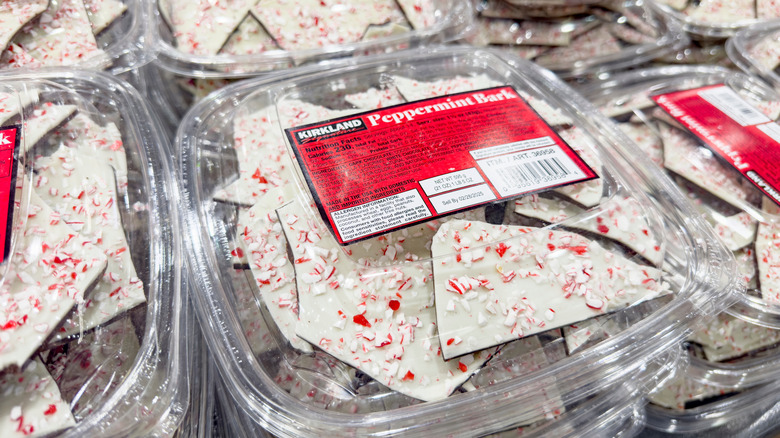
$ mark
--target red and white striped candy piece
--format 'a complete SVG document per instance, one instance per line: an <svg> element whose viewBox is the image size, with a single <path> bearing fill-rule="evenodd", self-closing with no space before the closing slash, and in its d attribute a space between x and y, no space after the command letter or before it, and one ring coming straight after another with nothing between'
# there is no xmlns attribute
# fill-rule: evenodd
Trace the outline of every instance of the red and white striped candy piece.
<svg viewBox="0 0 780 438"><path fill-rule="evenodd" d="M0 3L0 50L5 50L8 46L13 38L23 26L32 21L47 9L49 4L49 0L5 0Z"/></svg>
<svg viewBox="0 0 780 438"><path fill-rule="evenodd" d="M432 247L436 313L444 358L451 358L554 328L568 325L648 300L670 292L667 285L661 278L661 271L651 267L639 265L619 254L613 253L580 235L569 232L462 221L450 221L442 226L434 238Z"/></svg>
<svg viewBox="0 0 780 438"><path fill-rule="evenodd" d="M296 336L295 330L298 319L298 299L293 262L287 257L287 244L281 224L275 210L292 198L280 189L272 189L252 208L240 211L237 227L241 244L261 298L283 336L287 339L294 348L307 353L313 351L311 344Z"/></svg>
<svg viewBox="0 0 780 438"><path fill-rule="evenodd" d="M116 20L124 14L127 9L127 5L121 1L117 0L83 0L84 4L92 29L94 35L97 35L110 26Z"/></svg>
<svg viewBox="0 0 780 438"><path fill-rule="evenodd" d="M565 221L567 227L585 230L616 241L635 251L656 266L660 266L663 260L662 243L654 231L654 227L648 222L646 209L641 206L636 199L629 197L617 197L599 205L599 213L583 217L586 210L563 200L545 198L534 195L515 200L514 212L523 216L534 218L550 223L560 223Z"/></svg>
<svg viewBox="0 0 780 438"><path fill-rule="evenodd" d="M294 257L300 308L296 334L344 362L359 369L389 388L420 400L436 400L445 398L466 381L488 358L491 352L483 351L448 361L442 360L433 305L433 289L429 263L407 263L382 267L362 266L344 255L340 246L319 221L308 216L306 209L295 201L277 210Z"/></svg>
<svg viewBox="0 0 780 438"><path fill-rule="evenodd" d="M64 337L98 326L146 301L142 280L137 277L119 210L114 170L100 159L63 146L50 156L36 159L35 166L37 176L34 181L36 192L54 211L58 212L62 221L77 231L103 252L108 260L106 271L94 289L86 298L85 305L68 317L55 336Z"/></svg>
<svg viewBox="0 0 780 438"><path fill-rule="evenodd" d="M35 358L20 370L7 370L0 373L0 436L7 438L39 436L48 435L75 425L76 423L68 404L63 398L54 380L40 360Z"/></svg>
<svg viewBox="0 0 780 438"><path fill-rule="evenodd" d="M106 268L107 260L102 251L64 223L60 214L51 209L35 192L31 190L25 229L20 235L16 250L8 261L11 265L4 282L0 288L0 370L10 365L22 365L49 336L75 305L83 303L85 293L96 283Z"/></svg>

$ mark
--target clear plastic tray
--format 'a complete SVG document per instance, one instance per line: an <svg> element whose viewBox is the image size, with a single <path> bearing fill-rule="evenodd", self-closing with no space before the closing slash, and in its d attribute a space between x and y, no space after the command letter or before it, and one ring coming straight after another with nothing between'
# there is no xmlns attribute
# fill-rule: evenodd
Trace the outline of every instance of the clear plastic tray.
<svg viewBox="0 0 780 438"><path fill-rule="evenodd" d="M408 436L439 434L488 434L539 417L539 390L554 381L563 404L572 404L630 376L683 339L688 325L731 304L731 290L744 288L732 257L659 169L632 159L640 153L585 101L547 71L515 58L511 66L495 52L463 47L411 51L324 67L312 66L284 78L254 79L230 86L210 96L187 114L177 135L185 194L188 250L197 288L194 297L207 339L234 399L247 416L275 435L311 436L338 432L369 434L403 433ZM540 333L536 339L548 364L495 383L490 380L512 356L489 362L473 382L482 388L423 403L363 377L351 378L354 369L315 348L315 353L300 353L287 342L288 337L302 350L307 345L290 336L289 325L273 323L280 314L260 303L254 284L265 285L264 270L255 271L259 284L248 271L236 270L254 262L239 259L245 253L236 243L239 207L235 204L251 205L259 191L241 189L245 183L277 181L282 190L290 189L288 206L305 206L297 216L301 223L321 224L318 212L305 208L309 194L294 166L257 171L251 160L249 170L241 158L245 151L234 149L233 136L243 131L231 129L232 123L273 104L283 113L293 97L345 110L354 109L341 98L385 83L389 92L407 82L401 76L424 82L459 77L456 83L438 82L443 87L485 88L494 84L510 84L523 92L541 116L575 144L579 154L591 158L601 178L598 182L563 188L561 192L593 206L558 223L543 225L536 232L555 237L565 229L582 229L609 216L617 204L642 210L629 221L659 245L644 246L628 241L633 250L589 234L615 253L615 257L644 265L644 276L656 271L643 258L650 258L664 268L663 281L675 292L608 315L601 320L618 328L604 339L587 339L588 345L568 356L565 339L555 330ZM399 269L429 269L427 264L460 258L445 248L440 256L389 262L375 256L362 259ZM485 213L487 219L513 227L526 220L514 215L514 199L506 204L489 204ZM298 379L316 384L322 397L306 398L307 392L284 386ZM266 142L279 132L279 126L264 125L262 116L248 126L266 131ZM270 142L281 150L280 160L293 159L285 144ZM309 311L335 311L333 304L300 308ZM431 293L424 283L412 283L421 298ZM476 363L459 357L457 367L463 372ZM309 105L304 112L292 111L301 117L323 110ZM500 250L522 240L508 239L495 244ZM439 334L459 345L446 329L440 327ZM333 239L331 232L322 228L318 237ZM428 390L411 384L398 391ZM369 321L353 316L353 323L365 326ZM425 90L423 82L413 82L412 89ZM584 320L600 312L586 311L582 314ZM375 103L349 98L373 108ZM356 395L357 388L371 391L365 395ZM571 124L577 127L573 132L564 128ZM490 225L474 220L479 228ZM350 260L348 251L338 256ZM451 423L440 418L456 418Z"/></svg>
<svg viewBox="0 0 780 438"><path fill-rule="evenodd" d="M565 78L581 77L616 71L642 64L680 49L687 44L688 40L678 22L670 19L651 8L644 1L608 2L570 5L571 13L567 15L545 13L548 9L532 5L526 6L514 6L499 1L478 1L478 15L472 30L464 40L470 44L505 50L513 55L531 60Z"/></svg>
<svg viewBox="0 0 780 438"><path fill-rule="evenodd" d="M49 2L31 1L21 10L12 9L19 6L8 5L16 16L29 20L21 32L16 34L9 42L15 46L4 47L2 55L3 64L12 66L8 70L20 67L26 70L63 67L86 69L104 69L116 75L144 65L153 58L152 49L147 46L151 24L149 18L154 8L147 0L103 0L99 1L61 0ZM48 9L41 11L37 9L28 12L34 3L48 3ZM30 34L43 39L28 41ZM43 51L42 47L51 47L50 52ZM47 61L59 57L59 61Z"/></svg>
<svg viewBox="0 0 780 438"><path fill-rule="evenodd" d="M726 52L734 64L747 73L759 77L773 86L776 90L780 91L780 70L778 70L777 59L780 59L780 19L752 25L741 30L728 40L726 46Z"/></svg>
<svg viewBox="0 0 780 438"><path fill-rule="evenodd" d="M693 38L702 39L724 39L734 35L740 29L753 24L780 18L772 15L770 11L762 12L761 18L757 18L756 11L751 3L749 6L733 1L720 1L716 0L705 2L701 2L696 6L702 10L689 15L682 10L671 7L669 3L682 3L682 7L695 2L691 1L664 0L648 2L655 9L682 23L685 29ZM777 6L769 2L764 2L765 7L770 8Z"/></svg>
<svg viewBox="0 0 780 438"><path fill-rule="evenodd" d="M0 80L3 90L13 89L21 105L29 160L20 162L19 169L34 167L32 183L22 187L22 200L29 203L29 214L45 212L50 221L45 226L28 220L23 230L38 233L43 243L30 243L24 251L42 250L46 259L47 246L66 235L80 243L87 253L73 249L70 259L92 257L93 267L70 268L73 280L87 274L95 288L71 288L77 306L61 297L57 307L69 312L35 325L38 335L16 343L10 353L5 345L3 373L33 373L48 384L46 397L60 400L42 414L35 409L43 401L35 394L16 407L5 405L4 419L22 414L18 433L55 433L59 436L138 436L146 434L172 434L178 427L189 400L189 376L185 371L192 340L180 337L194 329L195 320L182 295L187 286L180 267L180 228L170 154L163 154L161 130L138 92L106 73L66 70L4 75ZM43 272L20 271L22 275L5 279L4 288L32 280L48 285ZM73 215L57 201L59 195L74 196ZM70 413L72 419L55 423L46 416ZM52 262L70 266L67 258L58 251ZM13 289L2 298L12 303L19 295ZM69 175L83 176L87 165L90 176L73 183ZM94 234L89 221L78 221L83 217L100 226L99 234ZM3 125L21 122L17 115L5 121ZM51 335L39 332L45 328L54 329ZM3 402L15 403L5 396ZM21 352L16 345L30 351ZM15 250L22 253L21 243Z"/></svg>
<svg viewBox="0 0 780 438"><path fill-rule="evenodd" d="M369 25L381 30L385 19L372 21L372 10L359 11L340 22L338 15L344 13L345 5L339 4L328 6L328 2L302 2L301 6L287 5L279 9L278 20L273 19L273 14L266 16L260 11L272 9L275 2L265 1L263 10L254 2L236 2L227 6L231 14L214 15L225 29L210 34L200 31L211 38L192 42L193 49L179 50L170 25L171 17L177 21L176 14L171 15L171 9L179 6L172 0L158 1L153 2L156 7L152 39L159 64L165 69L185 77L210 78L246 77L273 70L285 69L308 62L318 62L330 59L401 50L437 42L446 42L457 38L470 24L473 14L470 0L406 0L398 3L385 0L373 3L355 2L352 7L370 5L394 10L390 21L415 22L417 27L413 29L396 29L386 35L378 34L370 38L357 40L350 36L355 29L349 28L362 17L369 23L362 28L367 31ZM226 46L220 45L217 53L203 46L207 40L228 42L239 24L255 26L245 31L256 37L263 35L263 42L254 43L249 51L238 47L226 51ZM296 16L288 17L283 14L304 14L310 12L305 22L318 24L325 34L290 37L287 49L278 45L277 36L281 37L293 30L284 28L286 23L296 20ZM202 19L205 24L215 17L210 15L200 15L202 11L193 11L193 6L203 2L186 2L185 18L188 24ZM327 33L338 29L346 33L335 40ZM406 18L411 10L418 10L422 18ZM242 41L244 31L241 27L235 35L236 41ZM281 27L269 33L265 26L271 23ZM189 29L182 27L179 32L186 35ZM301 22L299 28L312 29ZM258 52L257 46L270 49ZM311 41L311 47L300 41Z"/></svg>
<svg viewBox="0 0 780 438"><path fill-rule="evenodd" d="M688 197L718 230L718 234L727 242L730 248L743 254L745 276L754 282L761 272L751 275L751 267L756 267L760 250L751 252L752 244L763 231L778 222L779 216L761 208L761 193L734 170L711 155L707 156L707 150L700 140L691 137L697 153L704 155L689 154L678 160L666 161L658 155L658 134L645 135L647 151L653 151L656 161L674 169L691 167L708 169L701 181L707 181L707 173L718 178L718 185L692 181L696 174L692 172L687 176L678 174L683 170L675 170L678 182L688 193ZM780 103L780 95L756 79L723 68L707 66L685 66L648 69L614 76L608 81L580 90L585 96L624 123L639 127L654 123L659 127L672 126L658 121L663 115L652 102L644 100L643 96L676 90L681 90L724 83L749 103L767 113L778 110ZM772 328L780 328L780 307L771 300L762 298L760 285L753 284L727 312L746 321ZM721 201L727 190L718 189L731 181L738 185L743 184L746 197L742 200ZM729 218L745 218L746 222L744 229L734 222L729 222ZM773 285L772 281L766 281L762 283L767 290ZM669 133L677 132L677 128L671 127ZM669 140L677 138L670 135Z"/></svg>

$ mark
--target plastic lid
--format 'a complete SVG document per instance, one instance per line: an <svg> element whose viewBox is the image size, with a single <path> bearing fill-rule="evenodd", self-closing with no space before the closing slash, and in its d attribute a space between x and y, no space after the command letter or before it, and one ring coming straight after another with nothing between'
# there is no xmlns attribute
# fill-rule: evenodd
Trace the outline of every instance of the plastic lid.
<svg viewBox="0 0 780 438"><path fill-rule="evenodd" d="M6 75L1 86L16 93L26 118L5 110L9 123L21 127L27 151L17 168L32 176L19 203L27 202L27 214L8 262L10 271L0 289L4 310L0 314L0 385L5 395L0 405L2 436L58 433L63 436L114 435L157 429L171 433L179 424L182 408L187 402L187 375L180 372L189 346L178 339L181 332L189 332L194 321L183 309L181 275L177 256L179 249L177 211L170 209L174 186L171 180L171 160L161 152L162 136L138 93L105 73L62 71Z"/></svg>
<svg viewBox="0 0 780 438"><path fill-rule="evenodd" d="M160 66L180 75L191 77L244 77L274 70L285 69L308 62L394 51L431 43L449 41L456 38L470 23L473 15L470 2L463 0L397 0L336 2L303 0L281 3L268 0L237 0L224 2L216 6L205 0L192 1L158 0L153 39Z"/></svg>
<svg viewBox="0 0 780 438"><path fill-rule="evenodd" d="M747 321L773 328L780 328L780 315L776 297L776 276L771 266L776 255L771 243L778 218L777 207L750 180L707 145L712 143L722 149L732 142L730 135L756 129L756 143L741 144L772 144L778 140L772 133L777 124L772 122L780 116L780 95L755 79L718 67L670 67L644 70L614 76L611 80L581 91L618 122L622 129L637 142L654 161L665 168L709 222L714 226L718 235L736 255L742 272L749 284L748 291L728 312ZM650 95L660 96L683 90L697 90L709 86L704 96L714 102L701 108L723 108L680 113L709 118L697 126L688 122L683 126L649 99ZM740 162L734 162L755 180L762 179L760 165L768 150L734 152L731 156L739 156ZM743 116L755 116L752 120L740 119L746 128L723 128L738 115L731 110L740 111ZM716 100L718 96L726 96L729 104L724 106ZM716 131L711 128L716 122L720 124ZM767 193L773 193L770 186ZM708 138L707 144L701 139Z"/></svg>
<svg viewBox="0 0 780 438"><path fill-rule="evenodd" d="M556 7L528 5L513 0L479 1L478 14L472 30L465 39L469 44L505 50L513 55L527 59L552 70L561 77L568 78L614 71L641 64L679 49L688 42L680 25L652 9L643 1L584 3L574 3Z"/></svg>
<svg viewBox="0 0 780 438"><path fill-rule="evenodd" d="M758 22L763 22L780 18L776 5L771 2L758 2L757 7L751 2L726 1L716 0L699 2L683 0L660 0L656 2L648 2L652 7L683 23L684 28L692 37L703 38L728 38L740 29Z"/></svg>
<svg viewBox="0 0 780 438"><path fill-rule="evenodd" d="M745 72L756 76L767 82L780 92L780 66L779 62L780 58L780 20L775 20L770 22L755 24L739 31L727 41L726 50L730 59Z"/></svg>
<svg viewBox="0 0 780 438"><path fill-rule="evenodd" d="M565 405L583 399L611 382L618 382L681 340L688 323L730 304L730 290L743 287L731 256L657 168L641 163L626 164L639 153L610 124L548 72L516 58L510 64L493 52L464 48L438 48L307 69L281 77L251 80L223 89L194 108L183 121L177 140L185 182L189 249L197 287L196 304L203 320L209 345L216 350L226 383L247 414L274 434L312 435L346 430L427 435L468 430L473 434L490 433L545 415L542 399L556 393ZM579 324L583 321L605 329L581 336ZM299 380L317 385L314 393L300 392ZM425 211L454 212L431 220ZM537 193L568 178L572 184ZM600 177L583 182L589 169ZM446 414L458 421L433 421ZM387 232L402 222L417 223ZM538 195L518 197L526 189Z"/></svg>

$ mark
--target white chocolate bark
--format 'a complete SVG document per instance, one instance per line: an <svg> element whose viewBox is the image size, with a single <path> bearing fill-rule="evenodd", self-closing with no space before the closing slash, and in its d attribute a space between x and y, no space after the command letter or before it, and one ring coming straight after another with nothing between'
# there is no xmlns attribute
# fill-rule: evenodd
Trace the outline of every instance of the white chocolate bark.
<svg viewBox="0 0 780 438"><path fill-rule="evenodd" d="M22 47L16 44L10 44L6 50L0 55L0 66L0 70L5 69L27 68L34 69L40 68L45 66L44 63L36 59Z"/></svg>
<svg viewBox="0 0 780 438"><path fill-rule="evenodd" d="M723 165L713 156L711 152L699 146L695 139L689 135L677 129L669 127L664 124L659 124L664 146L664 166L669 170L681 176L731 205L738 206L742 205L748 197L748 189L741 181L740 177L733 172L727 172Z"/></svg>
<svg viewBox="0 0 780 438"><path fill-rule="evenodd" d="M30 90L24 93L0 93L0 126L3 126L9 120L19 115L23 109L28 107L38 100L38 94L36 90Z"/></svg>
<svg viewBox="0 0 780 438"><path fill-rule="evenodd" d="M360 41L368 27L373 24L382 24L392 21L400 21L401 15L398 6L393 0L380 0L369 2L350 0L333 1L307 0L290 0L286 2L271 0L260 0L250 11L259 20L283 50L297 50L324 47L336 44L346 44Z"/></svg>
<svg viewBox="0 0 780 438"><path fill-rule="evenodd" d="M196 55L213 55L218 53L233 32L256 4L258 0L224 0L217 2L206 0L168 0L169 8L167 14L170 18L178 49L186 53Z"/></svg>
<svg viewBox="0 0 780 438"><path fill-rule="evenodd" d="M97 35L107 28L127 10L126 4L118 0L83 0L89 21L92 27L93 34Z"/></svg>
<svg viewBox="0 0 780 438"><path fill-rule="evenodd" d="M73 105L58 105L47 102L34 110L33 116L27 119L24 124L23 143L24 151L27 152L37 144L42 139L77 113L77 107Z"/></svg>
<svg viewBox="0 0 780 438"><path fill-rule="evenodd" d="M293 263L287 257L287 242L275 210L290 199L281 189L274 189L266 194L261 201L251 208L240 212L237 227L240 233L239 237L243 247L260 296L280 331L293 347L307 353L313 351L309 343L295 335L295 330L298 319L298 300Z"/></svg>
<svg viewBox="0 0 780 438"><path fill-rule="evenodd" d="M220 51L220 53L235 55L241 55L256 54L279 49L279 47L274 40L256 18L252 15L248 14L229 38Z"/></svg>
<svg viewBox="0 0 780 438"><path fill-rule="evenodd" d="M14 364L22 365L52 332L71 309L78 304L83 303L85 293L102 274L106 267L106 257L102 251L65 224L59 213L50 209L32 190L27 211L28 216L24 231L9 262L11 266L4 282L0 288L0 364L0 370Z"/></svg>
<svg viewBox="0 0 780 438"><path fill-rule="evenodd" d="M756 0L756 18L763 20L768 20L780 18L780 0Z"/></svg>
<svg viewBox="0 0 780 438"><path fill-rule="evenodd" d="M775 305L780 304L780 223L775 222L759 223L755 245L758 270L759 275L758 279L761 290L762 298L767 302ZM780 209L770 201L764 198L763 203L763 210L776 216L780 213Z"/></svg>
<svg viewBox="0 0 780 438"><path fill-rule="evenodd" d="M383 89L371 88L363 92L352 94L345 96L345 100L356 108L364 110L368 110L386 107L402 103L405 101L396 88L391 86Z"/></svg>
<svg viewBox="0 0 780 438"><path fill-rule="evenodd" d="M374 268L357 264L345 257L336 241L317 219L310 219L305 209L295 201L277 211L296 260L295 267L299 298L299 322L296 329L297 334L330 354L367 374L392 389L415 398L428 401L445 398L468 379L488 359L490 352L482 351L449 361L442 360L433 305L430 263L412 263L382 268Z"/></svg>
<svg viewBox="0 0 780 438"><path fill-rule="evenodd" d="M231 279L234 291L237 316L242 328L243 333L246 338L252 352L256 356L260 355L268 351L278 350L275 337L271 333L266 325L264 317L261 309L261 305L256 297L251 284L255 279L246 273L251 271L230 269L228 275Z"/></svg>
<svg viewBox="0 0 780 438"><path fill-rule="evenodd" d="M717 362L739 357L761 348L773 345L780 342L780 330L768 328L747 322L724 313L721 313L710 321L701 329L694 332L689 339L702 345L707 360Z"/></svg>
<svg viewBox="0 0 780 438"><path fill-rule="evenodd" d="M449 79L445 79L429 82L423 82L400 76L393 76L393 82L401 95L408 101L416 101L439 96L482 89L500 86L501 83L490 78L484 74L471 77L464 77L460 76Z"/></svg>
<svg viewBox="0 0 780 438"><path fill-rule="evenodd" d="M660 266L663 259L663 254L660 240L648 222L646 212L635 199L627 197L613 199L600 205L601 212L597 214L591 214L576 221L570 221L564 224L568 227L582 229L614 240L635 251L656 266ZM586 210L563 200L544 198L534 195L515 200L514 212L518 214L551 223L559 223L574 218L584 216Z"/></svg>
<svg viewBox="0 0 780 438"><path fill-rule="evenodd" d="M755 251L750 248L743 248L737 251L733 251L736 259L738 271L743 275L743 279L747 286L748 290L753 289L757 289L758 285L757 280L757 268Z"/></svg>
<svg viewBox="0 0 780 438"><path fill-rule="evenodd" d="M47 366L63 397L74 409L76 418L80 420L99 408L123 381L132 368L140 347L135 329L129 317L125 317L104 327L86 334L81 339L72 341L63 346L50 350Z"/></svg>
<svg viewBox="0 0 780 438"><path fill-rule="evenodd" d="M733 22L755 18L755 0L730 0L726 1L720 0L701 0L697 2L692 2L682 12L692 19L707 23L713 23L713 24Z"/></svg>
<svg viewBox="0 0 780 438"><path fill-rule="evenodd" d="M44 436L75 425L76 423L68 404L61 396L60 391L44 365L39 359L34 359L21 370L0 372L0 436L7 438Z"/></svg>
<svg viewBox="0 0 780 438"><path fill-rule="evenodd" d="M82 0L60 0L50 2L48 8L38 21L36 26L26 26L12 41L26 51L30 56L44 65L49 66L72 65L104 55L97 45L87 13Z"/></svg>
<svg viewBox="0 0 780 438"><path fill-rule="evenodd" d="M432 27L436 22L436 2L433 0L397 0L412 27L417 30Z"/></svg>
<svg viewBox="0 0 780 438"><path fill-rule="evenodd" d="M655 134L651 128L644 124L630 123L621 123L617 125L632 141L637 144L643 152L647 154L650 159L657 165L662 166L664 161L663 154L663 144L660 138Z"/></svg>
<svg viewBox="0 0 780 438"><path fill-rule="evenodd" d="M114 172L109 165L71 148L62 147L50 157L40 158L34 163L37 173L35 192L59 215L60 219L105 253L108 260L106 271L88 298L84 306L68 318L55 336L59 338L98 326L146 301L143 284L137 275L132 261L119 210Z"/></svg>
<svg viewBox="0 0 780 438"><path fill-rule="evenodd" d="M649 401L653 404L671 409L680 410L684 410L687 402L697 401L726 394L735 390L733 389L713 386L704 384L697 381L678 374L659 390L651 393L648 397Z"/></svg>
<svg viewBox="0 0 780 438"><path fill-rule="evenodd" d="M13 38L21 28L38 16L48 8L49 0L6 0L0 3L0 50L4 50L10 43Z"/></svg>
<svg viewBox="0 0 780 438"><path fill-rule="evenodd" d="M450 358L551 329L568 325L669 293L668 286L661 279L661 271L634 263L620 255L605 250L596 243L574 233L559 231L462 221L450 221L442 226L433 240L433 268L437 318L444 357Z"/></svg>

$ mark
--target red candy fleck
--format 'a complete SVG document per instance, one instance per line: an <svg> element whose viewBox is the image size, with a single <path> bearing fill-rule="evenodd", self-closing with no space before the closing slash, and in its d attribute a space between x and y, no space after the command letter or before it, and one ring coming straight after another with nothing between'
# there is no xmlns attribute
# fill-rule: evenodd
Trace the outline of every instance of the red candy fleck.
<svg viewBox="0 0 780 438"><path fill-rule="evenodd" d="M585 246L574 246L572 247L568 247L567 249L574 252L578 255L583 255L588 252L588 248Z"/></svg>
<svg viewBox="0 0 780 438"><path fill-rule="evenodd" d="M449 346L453 344L455 340L454 338L451 338L447 340L447 345Z"/></svg>
<svg viewBox="0 0 780 438"><path fill-rule="evenodd" d="M460 362L458 364L459 369L464 373L468 371L468 367L464 363Z"/></svg>
<svg viewBox="0 0 780 438"><path fill-rule="evenodd" d="M367 327L371 327L371 325L364 315L361 314L353 316L353 322L360 325Z"/></svg>
<svg viewBox="0 0 780 438"><path fill-rule="evenodd" d="M597 229L598 229L599 232L603 234L607 234L609 232L609 228L605 225L601 224L603 225L598 225Z"/></svg>
<svg viewBox="0 0 780 438"><path fill-rule="evenodd" d="M398 310L400 307L400 302L396 300L390 300L389 303L388 302L390 308L394 311Z"/></svg>
<svg viewBox="0 0 780 438"><path fill-rule="evenodd" d="M547 247L550 251L554 251L556 249L555 245L551 244L553 243L549 243L548 242Z"/></svg>
<svg viewBox="0 0 780 438"><path fill-rule="evenodd" d="M244 257L244 253L242 249L241 248L237 248L230 252L232 256L241 258Z"/></svg>
<svg viewBox="0 0 780 438"><path fill-rule="evenodd" d="M503 257L507 250L508 250L508 246L501 242L496 246L495 251L498 253L499 257Z"/></svg>
<svg viewBox="0 0 780 438"><path fill-rule="evenodd" d="M402 379L404 381L413 381L415 377L413 373L411 371L407 371L407 372Z"/></svg>
<svg viewBox="0 0 780 438"><path fill-rule="evenodd" d="M54 404L50 404L47 409L48 410L44 411L44 415L52 415L56 413L57 411L56 405Z"/></svg>

